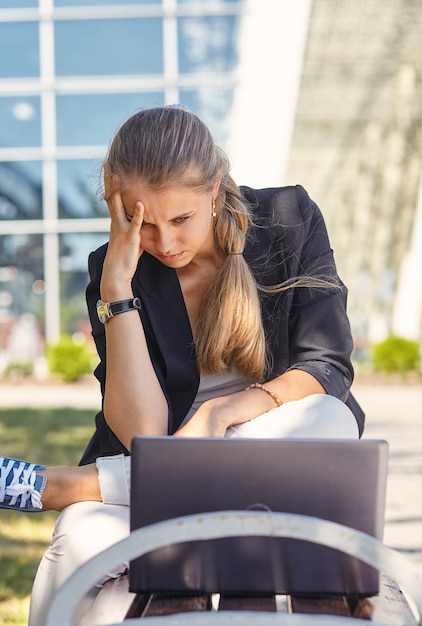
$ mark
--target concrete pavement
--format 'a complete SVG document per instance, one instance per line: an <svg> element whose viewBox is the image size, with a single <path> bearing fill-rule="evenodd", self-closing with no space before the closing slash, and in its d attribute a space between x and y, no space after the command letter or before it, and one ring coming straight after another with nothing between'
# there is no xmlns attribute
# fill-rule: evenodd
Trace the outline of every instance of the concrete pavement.
<svg viewBox="0 0 422 626"><path fill-rule="evenodd" d="M93 378L86 382L61 384L63 383L49 384L44 382L36 383L27 383L23 381L20 383L10 384L0 383L0 408L15 407L15 408L28 406L36 408L41 407L51 408L58 407L72 407L80 409L92 409L97 410L101 405L101 397L99 383Z"/></svg>
<svg viewBox="0 0 422 626"><path fill-rule="evenodd" d="M385 543L403 552L410 558L422 566L422 385L372 385L364 383L359 383L354 385L354 394L366 412L367 418L364 438L387 439L390 448L386 514ZM23 406L40 407L63 407L70 406L97 410L100 405L100 397L99 386L93 378L84 383L48 385L44 383L27 385L22 383L11 385L0 384L0 407L19 407Z"/></svg>
<svg viewBox="0 0 422 626"><path fill-rule="evenodd" d="M367 417L364 438L385 438L389 443L389 472L387 485L386 523L384 540L386 544L402 551L411 559L422 566L422 385L407 386L393 385L389 386L381 385L372 386L361 384L354 387L354 394L366 411Z"/></svg>

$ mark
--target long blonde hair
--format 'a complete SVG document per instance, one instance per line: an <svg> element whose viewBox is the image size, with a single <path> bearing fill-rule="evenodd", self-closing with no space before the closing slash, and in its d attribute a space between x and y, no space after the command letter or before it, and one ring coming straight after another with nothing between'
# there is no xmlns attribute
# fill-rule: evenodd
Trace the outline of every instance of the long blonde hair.
<svg viewBox="0 0 422 626"><path fill-rule="evenodd" d="M203 374L216 374L236 367L245 378L262 379L265 369L265 340L257 284L242 254L251 219L248 208L242 200L240 190L229 174L230 165L224 152L215 144L208 128L195 114L180 106L171 106L140 110L128 119L119 129L111 144L103 167L112 175L118 175L123 186L140 179L153 190L162 190L174 186L183 186L210 192L217 181L221 180L215 204L215 244L226 253L227 257L214 282L204 297L200 310L197 332L196 352L199 371Z"/></svg>

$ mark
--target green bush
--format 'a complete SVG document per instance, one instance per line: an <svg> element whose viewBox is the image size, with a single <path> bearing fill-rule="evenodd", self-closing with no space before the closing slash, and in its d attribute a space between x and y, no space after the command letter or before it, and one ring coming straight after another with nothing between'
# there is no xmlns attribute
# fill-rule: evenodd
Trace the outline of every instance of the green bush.
<svg viewBox="0 0 422 626"><path fill-rule="evenodd" d="M6 377L25 377L33 375L33 361L29 360L25 360L23 361L13 361L9 362L4 371L3 374Z"/></svg>
<svg viewBox="0 0 422 626"><path fill-rule="evenodd" d="M389 336L388 338L372 347L372 358L375 371L380 371L390 373L406 373L412 371L420 371L420 351L418 343L401 337L393 336Z"/></svg>
<svg viewBox="0 0 422 626"><path fill-rule="evenodd" d="M50 372L54 374L58 374L63 381L68 382L76 381L86 374L92 372L92 355L86 343L76 342L70 335L63 335L58 342L47 347L47 360Z"/></svg>

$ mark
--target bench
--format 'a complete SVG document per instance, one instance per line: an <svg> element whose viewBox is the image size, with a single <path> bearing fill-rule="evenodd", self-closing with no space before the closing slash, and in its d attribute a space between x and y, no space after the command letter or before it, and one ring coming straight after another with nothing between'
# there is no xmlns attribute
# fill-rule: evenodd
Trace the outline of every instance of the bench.
<svg viewBox="0 0 422 626"><path fill-rule="evenodd" d="M201 595L173 596L161 594L128 594L128 576L106 583L95 600L97 623L87 617L89 626L111 623L106 618L114 614L119 605L123 616L109 626L141 624L140 620L152 618L151 625L156 626L223 624L262 625L271 624L301 626L316 624L361 624L363 619L379 626L416 626L421 624L422 608L422 573L402 555L373 538L360 532L332 522L304 516L279 513L238 512L207 513L175 519L139 529L126 538L84 564L59 590L49 612L46 626L71 626L73 613L80 600L96 583L105 571L123 561L128 561L163 546L193 540L235 536L277 536L316 542L342 551L358 558L382 572L379 596L364 599L348 598L312 598L268 596L259 597L217 596ZM410 603L403 593L402 588L410 597Z"/></svg>
<svg viewBox="0 0 422 626"><path fill-rule="evenodd" d="M160 617L182 613L185 621L186 613L214 611L263 612L282 614L325 615L349 617L392 626L416 626L417 621L398 585L388 577L382 574L380 584L380 593L377 597L364 599L346 598L312 598L281 596L262 596L258 597L232 596L210 596L205 594L192 596L174 596L163 594L138 594L131 600L126 596L125 604L121 608L126 620L135 618ZM109 607L115 608L116 604L128 591L128 576L106 583L103 593L108 596L108 603L103 605L104 615L109 614ZM129 609L125 609L130 601Z"/></svg>

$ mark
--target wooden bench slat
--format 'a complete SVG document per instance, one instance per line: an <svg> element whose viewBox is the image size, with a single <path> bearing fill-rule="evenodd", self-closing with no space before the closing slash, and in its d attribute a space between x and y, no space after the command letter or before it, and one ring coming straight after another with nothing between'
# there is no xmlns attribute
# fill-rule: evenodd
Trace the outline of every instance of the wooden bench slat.
<svg viewBox="0 0 422 626"><path fill-rule="evenodd" d="M255 596L256 595L247 596L243 596L222 594L220 597L219 608L220 611L252 611L275 612L277 611L275 596L271 595Z"/></svg>
<svg viewBox="0 0 422 626"><path fill-rule="evenodd" d="M336 598L325 598L309 597L291 596L290 601L291 613L314 614L320 614L344 616L351 616L351 610L346 598L342 597Z"/></svg>
<svg viewBox="0 0 422 626"><path fill-rule="evenodd" d="M141 617L144 613L151 599L151 594L140 594L138 593L133 600L128 611L125 616L125 620L126 619Z"/></svg>
<svg viewBox="0 0 422 626"><path fill-rule="evenodd" d="M288 610L293 613L322 614L348 616L393 626L416 626L417 622L404 595L397 584L383 573L380 578L380 592L377 596L361 599L302 597L287 597ZM169 615L184 612L211 610L211 596L207 594L190 595L186 596L166 594L137 594L134 598L129 610L126 615L126 619L140 617ZM244 596L221 594L218 609L222 611L265 611L272 612L277 611L276 596ZM123 608L123 598L127 602L132 594L127 593L128 584L126 576L116 581L110 581L100 593L98 599L112 590L112 594L103 608L110 609L110 603L115 604L119 596Z"/></svg>
<svg viewBox="0 0 422 626"><path fill-rule="evenodd" d="M169 615L179 613L199 611L208 611L211 607L211 599L209 594L187 595L189 596L164 594L152 594L148 603L143 612L140 616L145 617Z"/></svg>

